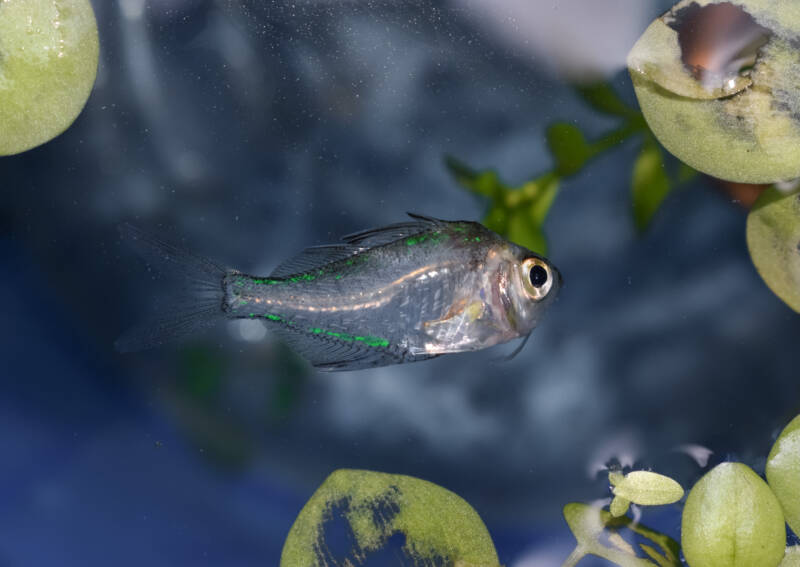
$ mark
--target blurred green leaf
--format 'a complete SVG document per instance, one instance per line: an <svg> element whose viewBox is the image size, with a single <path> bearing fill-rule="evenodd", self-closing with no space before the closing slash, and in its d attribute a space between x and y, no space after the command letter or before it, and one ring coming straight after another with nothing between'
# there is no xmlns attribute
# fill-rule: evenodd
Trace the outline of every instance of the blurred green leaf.
<svg viewBox="0 0 800 567"><path fill-rule="evenodd" d="M462 162L451 156L445 156L445 165L459 184L474 193L488 197L493 198L500 196L507 187L500 181L496 172L492 170L477 171L469 167Z"/></svg>
<svg viewBox="0 0 800 567"><path fill-rule="evenodd" d="M540 226L533 221L532 216L525 209L511 213L508 230L508 238L515 243L525 247L534 252L543 256L547 255L547 243L546 238Z"/></svg>
<svg viewBox="0 0 800 567"><path fill-rule="evenodd" d="M640 524L625 516L615 518L608 512L599 508L580 503L569 503L563 509L564 518L577 541L576 547L561 567L574 567L585 555L595 555L623 567L650 567L657 565L664 567L681 567L678 544L670 538ZM638 543L641 550L657 563L638 556L633 548L623 540L618 533L620 529L627 529L657 545L662 550L659 554L650 544Z"/></svg>
<svg viewBox="0 0 800 567"><path fill-rule="evenodd" d="M751 258L758 272L772 291L793 310L800 312L800 193L785 194L774 188L769 188L763 192L748 215L747 224L747 242Z"/></svg>
<svg viewBox="0 0 800 567"><path fill-rule="evenodd" d="M609 83L605 82L600 82L587 85L579 86L575 88L582 98L594 109L605 114L624 117L628 117L639 113L627 105L621 100Z"/></svg>
<svg viewBox="0 0 800 567"><path fill-rule="evenodd" d="M663 157L660 147L651 136L647 136L643 146L634 164L632 176L632 203L635 226L640 231L646 229L658 209L670 191L670 182L664 167Z"/></svg>
<svg viewBox="0 0 800 567"><path fill-rule="evenodd" d="M191 346L181 350L181 362L179 375L183 389L188 395L198 401L213 402L218 396L225 365L223 358L219 353L204 346Z"/></svg>
<svg viewBox="0 0 800 567"><path fill-rule="evenodd" d="M383 548L393 535L402 534L405 539L403 549L414 565L433 564L449 567L499 567L499 562L491 538L477 513L460 497L434 484L412 477L357 470L338 470L330 475L301 510L285 541L280 563L280 567L324 567L330 565L361 565L372 554ZM351 549L340 554L344 557L332 557L332 552L325 539L327 523L343 520L352 532Z"/></svg>
<svg viewBox="0 0 800 567"><path fill-rule="evenodd" d="M573 174L581 169L592 153L581 131L573 124L559 122L550 126L547 131L547 143L556 163L555 171L560 175L565 176Z"/></svg>
<svg viewBox="0 0 800 567"><path fill-rule="evenodd" d="M509 213L506 207L495 205L497 206L492 207L482 220L483 224L488 228L501 235L506 236L508 232L509 218Z"/></svg>
<svg viewBox="0 0 800 567"><path fill-rule="evenodd" d="M534 182L523 185L522 191L525 191L526 187L532 184L536 186L537 191L533 197L533 204L531 210L531 215L534 221L538 226L542 226L549 212L553 202L560 188L560 183L558 177L554 175L549 175Z"/></svg>
<svg viewBox="0 0 800 567"><path fill-rule="evenodd" d="M682 184L690 181L699 175L698 171L687 164L681 161L679 161L677 176L677 183Z"/></svg>

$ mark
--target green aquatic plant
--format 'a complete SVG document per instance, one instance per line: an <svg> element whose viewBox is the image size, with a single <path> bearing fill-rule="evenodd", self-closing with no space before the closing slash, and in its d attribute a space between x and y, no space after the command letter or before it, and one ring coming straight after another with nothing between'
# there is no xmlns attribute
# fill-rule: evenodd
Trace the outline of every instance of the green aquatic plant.
<svg viewBox="0 0 800 567"><path fill-rule="evenodd" d="M784 193L773 187L763 192L748 215L747 224L747 242L751 257L757 270L769 287L779 298L796 311L800 313L800 193Z"/></svg>
<svg viewBox="0 0 800 567"><path fill-rule="evenodd" d="M608 474L614 497L610 506L610 512L615 517L624 515L627 511L630 503L647 506L653 506L671 504L680 500L683 496L684 492L679 483L669 477L648 471L633 471L625 475L619 472L613 471Z"/></svg>
<svg viewBox="0 0 800 567"><path fill-rule="evenodd" d="M796 43L800 30L800 3L765 0L682 0L648 27L629 54L628 64L638 101L650 128L661 143L679 159L700 171L722 179L747 183L771 183L800 177L800 59Z"/></svg>
<svg viewBox="0 0 800 567"><path fill-rule="evenodd" d="M449 156L445 162L460 185L490 201L483 223L493 230L544 255L548 248L543 226L564 178L579 172L593 158L634 136L644 140L631 174L632 212L637 229L645 229L672 188L692 178L697 170L724 180L749 183L777 183L800 177L800 54L796 39L800 34L800 3L763 0L718 1L714 0L682 0L650 25L632 49L627 62L641 112L627 106L606 83L577 89L592 108L621 121L621 127L594 141L588 141L576 125L564 122L552 125L547 132L548 147L555 163L552 169L517 186L508 185L493 169L477 171ZM763 193L748 217L747 238L752 260L769 288L794 310L800 312L800 198L772 188ZM661 145L682 161L677 168L669 169Z"/></svg>
<svg viewBox="0 0 800 567"><path fill-rule="evenodd" d="M98 65L98 31L91 5L88 0L0 0L0 132L0 155L9 155L22 152L51 140L71 125L83 108L93 87Z"/></svg>
<svg viewBox="0 0 800 567"><path fill-rule="evenodd" d="M700 479L691 490L684 507L682 519L681 538L684 556L691 567L777 567L785 552L786 533L784 517L777 499L766 483L749 467L740 463L729 462L720 464Z"/></svg>
<svg viewBox="0 0 800 567"><path fill-rule="evenodd" d="M629 505L656 506L679 502L685 493L678 481L650 471L609 471L609 484L614 497L608 510L596 505L573 502L563 508L563 516L577 543L562 567L573 567L589 554L623 567L681 567L681 549L689 567L800 567L800 546L786 547L786 521L797 532L800 508L800 416L796 417L782 432L771 449L767 464L767 482L743 463L727 462L717 465L693 486L682 508L681 543L640 523L627 515ZM280 567L322 567L360 564L386 547L392 538L402 535L404 559L400 564L417 565L435 564L450 567L499 567L499 561L491 538L477 513L460 497L436 485L412 477L357 470L339 470L330 475L304 506L286 538ZM348 535L347 550L327 539L330 532ZM346 529L327 530L337 520L345 523Z"/></svg>
<svg viewBox="0 0 800 567"><path fill-rule="evenodd" d="M554 161L552 169L517 186L513 186L503 181L494 169L477 170L450 156L446 158L446 165L457 182L470 192L489 200L488 211L482 221L487 227L512 240L542 254L547 254L547 241L543 227L549 211L561 188L563 179L579 172L594 158L613 149L626 140L636 137L642 138L641 150L633 165L631 179L632 214L637 229L644 230L672 188L689 180L695 172L682 164L675 168L668 168L659 144L648 129L642 114L624 103L607 82L576 88L586 103L599 112L620 120L620 127L590 142L576 125L566 122L553 123L547 130L547 144Z"/></svg>
<svg viewBox="0 0 800 567"><path fill-rule="evenodd" d="M281 567L320 567L361 564L370 556L381 551L395 535L404 538L403 551L409 565L441 565L445 567L500 567L492 540L478 514L459 496L434 484L412 477L359 470L336 470L323 483L300 512L286 539L280 562ZM350 544L350 549L334 551L327 538L326 525L344 521Z"/></svg>
<svg viewBox="0 0 800 567"><path fill-rule="evenodd" d="M578 544L565 561L562 567L572 567L588 555L600 557L623 567L677 567L681 565L678 545L672 538L648 528L626 516L616 517L611 513L598 507L580 503L571 503L564 506L563 515ZM639 555L636 548L623 538L620 532L624 529L645 539L637 544L638 549L644 556ZM659 547L659 551L651 543Z"/></svg>
<svg viewBox="0 0 800 567"><path fill-rule="evenodd" d="M800 548L793 546L786 549L786 522L797 533L800 513L800 417L798 415L782 432L770 451L766 469L767 483L745 464L727 461L712 469L697 482L689 493L682 512L681 545L686 562L691 567L797 567L800 563ZM614 495L609 511L575 502L564 508L564 516L578 543L564 566L571 567L586 555L596 555L624 567L681 565L679 545L660 533L635 531L626 515L629 501L644 505L658 505L676 502L682 497L683 491L679 484L668 477L645 471L635 471L624 475L617 471L610 471L609 479ZM642 558L630 543L618 537L616 520L638 533L661 545L661 555L639 543L639 547L648 557Z"/></svg>

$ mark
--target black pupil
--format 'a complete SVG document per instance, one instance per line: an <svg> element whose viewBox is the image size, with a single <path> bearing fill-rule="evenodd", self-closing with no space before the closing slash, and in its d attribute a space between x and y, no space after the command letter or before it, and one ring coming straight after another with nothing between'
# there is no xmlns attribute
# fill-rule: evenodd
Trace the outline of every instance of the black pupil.
<svg viewBox="0 0 800 567"><path fill-rule="evenodd" d="M531 283L534 287L538 288L542 286L547 283L548 279L548 273L541 265L536 265L531 268L529 276Z"/></svg>

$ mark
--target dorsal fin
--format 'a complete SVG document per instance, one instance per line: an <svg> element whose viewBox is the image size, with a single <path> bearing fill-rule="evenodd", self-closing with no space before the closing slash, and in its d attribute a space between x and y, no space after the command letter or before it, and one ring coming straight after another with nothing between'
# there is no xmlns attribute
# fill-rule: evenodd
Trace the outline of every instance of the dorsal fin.
<svg viewBox="0 0 800 567"><path fill-rule="evenodd" d="M400 239L416 235L431 230L442 229L447 222L441 220L412 213L406 213L414 220L366 230L344 236L342 240L348 244L366 248L384 245Z"/></svg>
<svg viewBox="0 0 800 567"><path fill-rule="evenodd" d="M362 250L360 246L344 245L324 245L306 248L298 254L289 258L278 265L270 275L270 277L277 278L287 277L293 275L307 272L337 261L348 258Z"/></svg>

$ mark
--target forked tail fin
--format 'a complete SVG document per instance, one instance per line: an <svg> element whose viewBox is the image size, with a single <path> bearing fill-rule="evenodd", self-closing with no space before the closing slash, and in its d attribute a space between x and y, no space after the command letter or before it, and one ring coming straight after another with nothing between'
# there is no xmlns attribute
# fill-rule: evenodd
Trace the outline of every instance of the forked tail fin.
<svg viewBox="0 0 800 567"><path fill-rule="evenodd" d="M147 262L153 269L171 277L178 285L178 294L171 300L158 305L153 321L136 326L124 333L114 344L119 352L130 352L151 348L187 335L224 318L223 304L225 296L224 281L227 270L210 260L194 254L125 222L118 228L123 240L130 244Z"/></svg>

